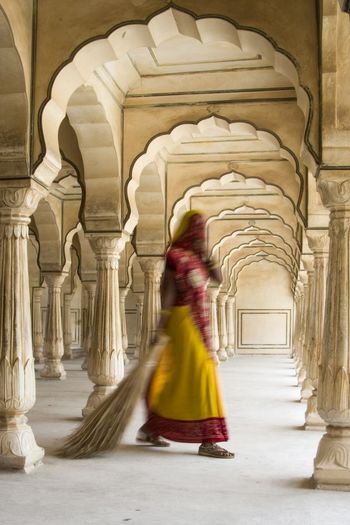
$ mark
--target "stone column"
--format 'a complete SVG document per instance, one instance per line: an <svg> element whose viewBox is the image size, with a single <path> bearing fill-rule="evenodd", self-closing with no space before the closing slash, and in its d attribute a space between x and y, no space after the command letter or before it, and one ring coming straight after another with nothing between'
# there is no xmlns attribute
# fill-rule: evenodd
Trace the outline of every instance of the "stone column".
<svg viewBox="0 0 350 525"><path fill-rule="evenodd" d="M305 332L305 324L306 306L308 298L308 285L306 272L303 270L299 272L299 276L301 284L301 296L300 319L300 324L296 343L297 347L297 351L296 372L298 379L298 385L301 373L302 365L302 351Z"/></svg>
<svg viewBox="0 0 350 525"><path fill-rule="evenodd" d="M227 350L226 352L227 342L227 334L226 311L226 307L227 295L220 293L217 300L218 312L218 319L219 341L219 345L218 356L220 361L224 361L228 359Z"/></svg>
<svg viewBox="0 0 350 525"><path fill-rule="evenodd" d="M120 294L120 315L121 321L122 343L124 361L124 364L127 364L129 361L127 356L128 344L128 339L125 308L125 303L127 295L129 291L129 288L120 288L119 292Z"/></svg>
<svg viewBox="0 0 350 525"><path fill-rule="evenodd" d="M96 282L92 281L84 281L83 284L84 287L87 292L87 299L86 322L86 331L84 339L84 347L85 357L81 367L83 370L87 370L88 366L88 358L91 345L92 332L93 324L94 306L96 290Z"/></svg>
<svg viewBox="0 0 350 525"><path fill-rule="evenodd" d="M124 370L120 315L118 270L120 254L125 245L117 234L95 236L90 234L89 239L97 261L97 280L91 343L88 361L88 376L95 385L93 390L88 399L86 406L82 412L84 416L92 412L101 401L115 389L119 381L123 378Z"/></svg>
<svg viewBox="0 0 350 525"><path fill-rule="evenodd" d="M33 347L35 362L40 363L44 362L43 348L44 340L43 335L42 320L41 307L42 287L33 287L32 302L33 320L32 324L33 338Z"/></svg>
<svg viewBox="0 0 350 525"><path fill-rule="evenodd" d="M305 333L302 358L303 365L304 377L301 387L301 401L306 402L308 398L312 395L312 384L309 376L310 352L311 341L314 333L315 317L315 291L314 268L314 260L313 256L308 256L308 259L304 258L303 261L307 271L309 287L308 299L306 316Z"/></svg>
<svg viewBox="0 0 350 525"><path fill-rule="evenodd" d="M164 257L143 257L139 257L139 262L145 278L144 285L144 300L142 318L142 325L140 345L140 355L143 356L149 349L150 343L156 332L160 311L160 285L164 264Z"/></svg>
<svg viewBox="0 0 350 525"><path fill-rule="evenodd" d="M314 463L314 479L317 488L350 490L350 399L349 395L350 339L350 310L349 306L350 284L350 171L322 171L318 180L318 186L324 205L331 211L329 234L330 239L325 312L321 362L318 387L318 412L327 424L327 432L323 436L319 445Z"/></svg>
<svg viewBox="0 0 350 525"><path fill-rule="evenodd" d="M44 274L48 289L48 294L49 298L48 303L47 317L45 335L44 356L45 354L45 364L40 374L41 378L63 380L67 377L61 360L64 352L61 306L61 294L62 286L67 274L57 272L47 273Z"/></svg>
<svg viewBox="0 0 350 525"><path fill-rule="evenodd" d="M69 360L73 358L73 353L71 348L72 340L71 314L71 308L72 294L64 294L63 317L63 324L64 332L63 336L64 346L64 352L63 359Z"/></svg>
<svg viewBox="0 0 350 525"><path fill-rule="evenodd" d="M135 349L134 358L137 359L139 358L140 350L141 335L142 325L142 315L144 299L144 294L143 292L141 293L136 293L136 330L135 345Z"/></svg>
<svg viewBox="0 0 350 525"><path fill-rule="evenodd" d="M35 404L35 383L34 360L32 350L32 331L30 309L30 297L27 250L29 217L35 210L42 195L31 188L8 188L0 190L0 304L0 468L20 469L28 472L41 462L45 451L37 446L34 435L25 415Z"/></svg>
<svg viewBox="0 0 350 525"><path fill-rule="evenodd" d="M302 299L302 292L301 290L302 286L299 280L295 292L294 300L295 308L295 320L293 336L292 353L293 358L295 363L299 362L298 361L298 343L300 332L301 315Z"/></svg>
<svg viewBox="0 0 350 525"><path fill-rule="evenodd" d="M235 296L228 296L226 304L227 335L227 354L229 358L235 355Z"/></svg>
<svg viewBox="0 0 350 525"><path fill-rule="evenodd" d="M317 410L317 398L318 380L322 340L326 290L326 272L328 257L328 246L329 242L328 231L310 231L307 234L310 247L314 254L314 310L309 349L309 361L308 374L312 390L312 394L308 399L307 409L305 415L305 430L319 429L323 429L325 425Z"/></svg>
<svg viewBox="0 0 350 525"><path fill-rule="evenodd" d="M212 340L212 350L216 352L219 350L219 339L218 330L217 307L217 299L219 292L219 287L210 287L210 285L207 289L209 304L210 324L211 328Z"/></svg>

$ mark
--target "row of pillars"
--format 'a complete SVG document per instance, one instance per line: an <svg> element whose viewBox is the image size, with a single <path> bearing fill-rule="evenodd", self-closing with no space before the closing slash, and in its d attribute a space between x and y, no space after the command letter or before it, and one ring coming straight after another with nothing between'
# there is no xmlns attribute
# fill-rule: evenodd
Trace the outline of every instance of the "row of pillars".
<svg viewBox="0 0 350 525"><path fill-rule="evenodd" d="M307 269L308 279L298 291L295 355L303 386L311 385L310 406L317 404L317 412L327 426L326 434L322 438L315 458L314 479L317 487L350 490L350 301L350 176L348 172L326 170L318 177L318 187L324 203L330 210L330 242L326 292L324 295L324 268L323 251L315 249L314 269ZM27 248L29 219L42 195L38 189L24 188L10 190L6 188L0 195L0 420L0 466L29 470L41 461L45 451L36 445L34 436L25 416L35 403L35 382L31 327ZM97 260L96 294L88 366L88 373L95 386L86 406L88 412L123 378L124 369L118 277L118 261L123 245L118 234L100 235L89 238ZM148 257L139 262L145 274L145 291L140 346L141 352L146 350L156 327L159 308L159 284L162 271L162 259L155 257ZM48 322L52 327L52 349L56 343L58 319L60 315L57 280L53 277L50 293L51 308ZM48 354L44 369L60 369L55 357ZM223 308L219 299L219 326L224 326ZM221 330L222 344L225 347L225 329ZM323 293L324 315L319 305ZM314 378L314 369L318 369L318 379Z"/></svg>

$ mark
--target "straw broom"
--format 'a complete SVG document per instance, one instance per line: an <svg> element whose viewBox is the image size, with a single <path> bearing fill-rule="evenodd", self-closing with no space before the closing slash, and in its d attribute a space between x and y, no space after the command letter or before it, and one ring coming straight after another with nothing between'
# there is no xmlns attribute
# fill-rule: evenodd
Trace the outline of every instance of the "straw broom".
<svg viewBox="0 0 350 525"><path fill-rule="evenodd" d="M157 363L161 352L168 342L168 336L162 335L157 343L152 346L147 356L142 357L139 362L120 383L115 391L110 394L91 414L86 417L79 428L67 438L62 447L57 451L57 455L68 458L77 458L90 457L100 452L115 449L119 444L137 403L142 394Z"/></svg>

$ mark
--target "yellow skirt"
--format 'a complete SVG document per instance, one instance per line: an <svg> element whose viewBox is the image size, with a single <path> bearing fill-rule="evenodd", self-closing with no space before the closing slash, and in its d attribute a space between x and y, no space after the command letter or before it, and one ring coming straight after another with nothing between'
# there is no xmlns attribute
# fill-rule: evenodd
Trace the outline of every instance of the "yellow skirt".
<svg viewBox="0 0 350 525"><path fill-rule="evenodd" d="M218 383L216 366L209 355L200 333L194 323L188 306L172 307L166 330L170 338L170 342L164 349L148 387L146 398L148 417L145 428L150 433L163 436L168 439L181 442L200 442L207 441L216 442L228 440L228 436Z"/></svg>

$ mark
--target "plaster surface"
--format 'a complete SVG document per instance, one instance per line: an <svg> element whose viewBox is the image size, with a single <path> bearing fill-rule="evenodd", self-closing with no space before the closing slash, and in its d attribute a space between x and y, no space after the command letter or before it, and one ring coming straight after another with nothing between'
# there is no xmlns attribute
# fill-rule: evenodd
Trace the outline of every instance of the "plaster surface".
<svg viewBox="0 0 350 525"><path fill-rule="evenodd" d="M80 360L67 363L67 379L65 383L37 380L38 402L30 414L30 421L39 445L46 448L45 464L30 475L1 471L0 476L0 523L8 525L39 525L43 524L58 525L114 525L126 523L145 525L171 524L234 525L322 525L349 524L349 494L312 490L310 480L313 468L313 459L322 432L306 432L302 430L305 406L298 402L299 393L291 359L286 356L239 356L222 364L219 368L231 437L228 447L236 452L236 459L224 461L196 456L196 445L176 444L165 450L136 445L134 441L135 432L142 421L143 411L142 406L138 407L119 451L87 460L62 460L53 456L52 451L60 438L70 432L80 419L81 411L91 387L85 372L80 370Z"/></svg>

